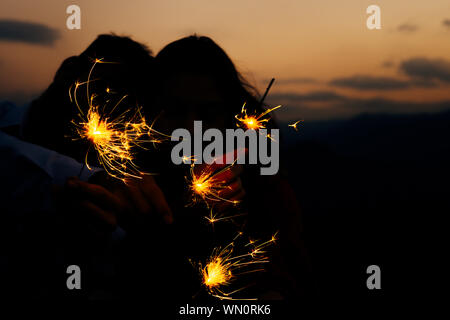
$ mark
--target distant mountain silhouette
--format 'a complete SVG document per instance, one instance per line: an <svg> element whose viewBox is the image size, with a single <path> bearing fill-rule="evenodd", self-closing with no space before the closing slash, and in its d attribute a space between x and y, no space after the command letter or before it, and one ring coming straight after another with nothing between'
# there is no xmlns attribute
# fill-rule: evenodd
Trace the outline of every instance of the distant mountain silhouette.
<svg viewBox="0 0 450 320"><path fill-rule="evenodd" d="M424 244L434 236L430 231L437 223L436 217L450 214L450 169L450 111L433 114L391 115L385 114L364 114L351 119L322 122L305 122L299 129L299 133L284 128L284 151L282 155L282 162L302 206L308 246L311 252L321 292L326 295L363 295L374 294L365 287L366 267L376 263L385 271L384 284L391 289L385 292L405 292L406 287L416 283L417 274L411 278L411 270L421 270L418 266L426 262L430 249Z"/></svg>

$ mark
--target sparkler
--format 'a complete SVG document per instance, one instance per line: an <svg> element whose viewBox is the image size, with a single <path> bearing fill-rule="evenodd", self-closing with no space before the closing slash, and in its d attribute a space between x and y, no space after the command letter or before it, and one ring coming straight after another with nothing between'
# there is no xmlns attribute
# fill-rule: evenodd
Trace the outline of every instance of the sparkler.
<svg viewBox="0 0 450 320"><path fill-rule="evenodd" d="M182 162L185 164L195 163L198 160L194 157L196 156L185 156L185 154L182 158Z"/></svg>
<svg viewBox="0 0 450 320"><path fill-rule="evenodd" d="M123 112L118 115L114 115L114 110L123 103L127 95L122 96L111 110L107 110L110 100L108 100L101 105L96 103L97 94L90 94L89 87L89 83L96 80L91 80L92 72L97 64L111 62L105 62L101 59L96 59L90 71L86 82L77 82L69 90L70 101L75 104L79 112L78 114L79 120L71 120L77 132L77 139L84 139L89 141L97 154L97 158L99 163L110 176L124 181L128 178L140 178L143 174L135 163L135 151L136 147L146 149L145 144L150 143L158 143L162 141L162 137L167 137L167 136L155 130L147 123L145 118L142 114L142 107L137 107L133 110L128 108ZM77 90L84 85L86 86L86 98L88 106L86 114L79 105ZM90 169L88 161L89 147L85 157L85 165ZM107 87L106 92L109 94L113 92Z"/></svg>
<svg viewBox="0 0 450 320"><path fill-rule="evenodd" d="M244 213L240 214L233 215L229 216L223 215L216 213L214 213L212 208L211 207L210 214L211 215L203 217L208 221L209 224L214 227L214 224L218 222L229 220L238 217L246 215Z"/></svg>
<svg viewBox="0 0 450 320"><path fill-rule="evenodd" d="M234 117L238 120L237 125L238 127L242 127L246 129L253 130L257 130L266 128L266 124L270 119L270 117L266 117L269 113L281 107L281 104L273 108L265 110L265 111L259 114L254 114L248 115L246 107L246 103L244 103L241 110L240 114L239 114Z"/></svg>
<svg viewBox="0 0 450 320"><path fill-rule="evenodd" d="M261 265L269 262L269 258L263 254L267 253L263 249L276 241L277 232L269 241L257 244L257 241L250 241L246 246L252 245L252 249L248 252L240 255L234 255L233 253L235 246L234 241L243 234L240 231L230 244L223 248L218 247L213 250L212 254L204 267L199 263L199 272L201 276L202 282L211 296L224 300L257 300L257 298L235 298L231 296L249 287L249 285L226 292L222 289L229 286L238 278L245 274L256 272L264 271Z"/></svg>
<svg viewBox="0 0 450 320"><path fill-rule="evenodd" d="M303 120L299 120L299 121L294 122L296 123L288 124L289 127L293 127L295 131L298 131L297 125L302 122L303 122Z"/></svg>
<svg viewBox="0 0 450 320"><path fill-rule="evenodd" d="M190 177L186 178L191 192L191 199L190 206L202 200L205 202L209 208L210 202L218 202L223 201L228 202L233 204L237 204L241 201L237 200L231 200L221 197L220 194L221 191L231 188L226 181L217 179L217 176L226 171L231 169L236 161L230 165L223 168L215 172L212 165L208 167L197 174L194 169L195 168L194 164L191 165L190 170Z"/></svg>
<svg viewBox="0 0 450 320"><path fill-rule="evenodd" d="M241 110L240 114L236 115L235 117L238 121L237 126L252 130L257 130L266 128L266 124L270 119L270 117L266 117L267 114L281 107L281 104L273 108L266 110L258 115L256 114L248 115L246 107L246 103L244 103ZM276 79L272 78L263 95L259 103L261 107L269 91L275 80Z"/></svg>

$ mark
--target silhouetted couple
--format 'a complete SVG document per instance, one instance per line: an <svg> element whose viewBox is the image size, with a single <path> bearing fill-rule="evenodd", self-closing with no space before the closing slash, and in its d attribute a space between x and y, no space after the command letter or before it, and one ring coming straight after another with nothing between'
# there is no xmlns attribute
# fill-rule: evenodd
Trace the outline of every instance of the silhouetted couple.
<svg viewBox="0 0 450 320"><path fill-rule="evenodd" d="M268 250L271 262L265 265L266 271L249 276L245 283L252 284L243 295L263 299L295 299L313 293L310 269L303 242L300 212L294 193L282 175L260 176L258 165L235 165L219 178L228 186L222 195L226 199L242 201L238 207L228 202L214 206L214 214L238 216L211 227L204 218L211 213L206 206L187 206L186 177L190 169L187 165L175 166L170 159L171 141L138 153L136 161L144 172L158 173L128 180L126 184L107 175L91 151L88 161L96 168L88 170L83 164L88 147L85 141L69 139L73 136L72 121L79 113L68 92L77 81L86 81L95 59L113 63L99 63L91 76L90 90L96 93L96 99L106 101L111 90L118 96L127 95L126 101L118 105L117 113L141 105L147 120L154 121L155 130L170 134L176 128L192 129L194 120L203 120L203 128L235 128L235 115L239 113L244 102L249 110L260 113L264 107L259 103L257 91L245 81L225 52L211 38L191 36L170 43L154 57L147 47L128 38L101 34L82 54L65 59L47 90L28 107L21 123L4 128L1 138L8 174L2 183L5 197L2 212L9 228L4 240L9 240L1 272L10 275L9 282L1 290L13 297L61 297L87 299L127 298L158 299L212 299L202 287L197 262L206 262L214 247L227 245L239 231L251 239L268 239L278 230L278 241ZM67 265L79 265L82 271L82 290L66 290ZM273 119L269 125L276 128Z"/></svg>

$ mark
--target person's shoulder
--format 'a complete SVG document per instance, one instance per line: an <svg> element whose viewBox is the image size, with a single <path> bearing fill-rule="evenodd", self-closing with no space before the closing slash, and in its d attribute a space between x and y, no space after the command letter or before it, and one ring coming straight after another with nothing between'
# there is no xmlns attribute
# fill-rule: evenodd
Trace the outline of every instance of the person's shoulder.
<svg viewBox="0 0 450 320"><path fill-rule="evenodd" d="M29 105L28 103L19 106L11 101L5 100L0 102L0 128L2 128L20 125L22 121L24 115L28 109Z"/></svg>

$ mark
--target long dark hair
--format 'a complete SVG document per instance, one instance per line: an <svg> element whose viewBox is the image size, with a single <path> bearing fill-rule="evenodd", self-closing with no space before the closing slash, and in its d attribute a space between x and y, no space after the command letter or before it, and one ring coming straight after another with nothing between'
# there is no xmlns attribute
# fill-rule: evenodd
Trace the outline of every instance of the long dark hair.
<svg viewBox="0 0 450 320"><path fill-rule="evenodd" d="M22 128L22 138L29 141L81 160L85 151L79 152L77 147L66 136L71 134L69 128L71 128L70 121L76 117L77 109L70 101L68 90L77 81L85 81L95 59L104 59L104 61L114 62L114 66L106 63L104 67L99 66L96 70L96 77L103 81L95 81L95 85L102 85L120 89L124 94L128 94L130 104L136 105L147 105L150 94L151 82L154 74L153 69L154 59L150 50L146 46L127 37L118 36L113 34L101 34L80 55L67 58L57 71L51 84L31 105Z"/></svg>
<svg viewBox="0 0 450 320"><path fill-rule="evenodd" d="M192 35L180 39L173 42L164 47L156 56L156 63L162 77L167 77L173 74L180 73L190 73L206 75L211 77L216 82L227 101L230 108L226 111L233 115L237 113L245 101L249 109L259 112L263 109L258 100L259 95L257 91L238 71L236 67L225 51L210 38L205 36Z"/></svg>
<svg viewBox="0 0 450 320"><path fill-rule="evenodd" d="M270 264L270 269L262 287L276 288L286 297L296 297L301 290L308 290L309 266L300 233L299 209L291 189L279 175L271 176L260 176L257 166L248 166L241 176L243 186L246 191L246 198L240 210L247 211L245 226L246 230L257 237L269 234L276 230L280 231L280 245L274 249L274 263ZM169 78L173 75L184 74L206 75L219 86L222 95L226 100L226 110L222 110L229 119L234 120L234 115L238 113L245 101L249 111L258 113L263 111L264 107L260 101L258 93L242 76L224 50L208 37L192 35L173 42L162 49L155 58L159 79L164 86L164 77ZM161 179L161 186L172 199L168 199L171 204L177 201L174 190L183 190L185 182L177 177L181 169L172 167L164 175L167 179ZM179 231L184 239L196 238L192 243L201 243L203 239L197 225L193 223L192 215L184 212L176 217L183 227ZM268 128L277 128L275 121L270 121ZM187 210L182 207L182 203L178 203L180 210ZM165 162L170 164L170 159Z"/></svg>

